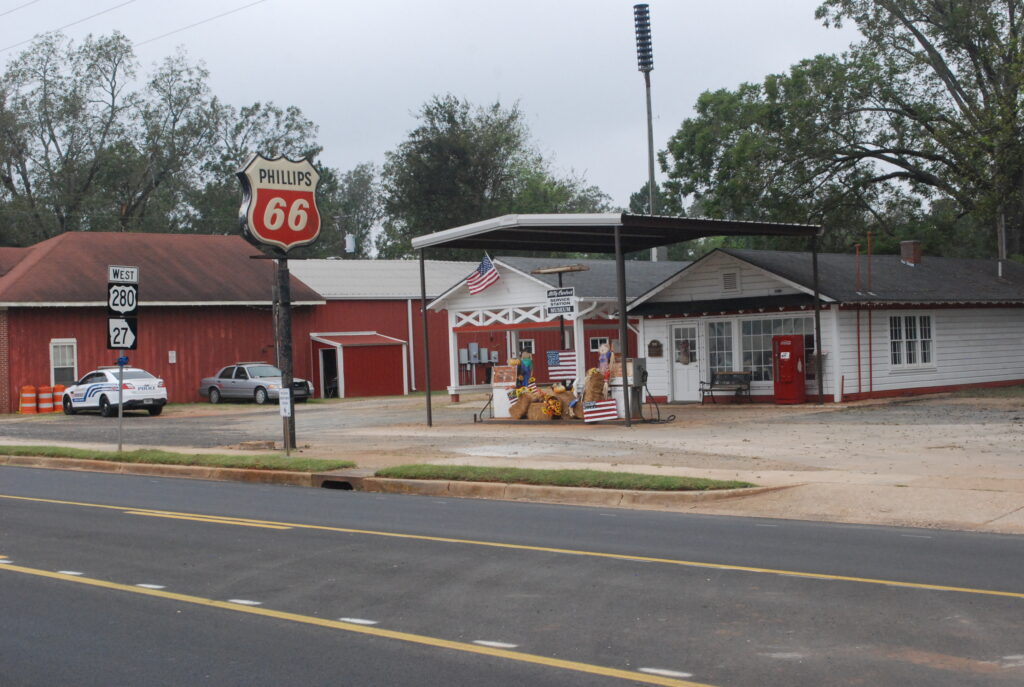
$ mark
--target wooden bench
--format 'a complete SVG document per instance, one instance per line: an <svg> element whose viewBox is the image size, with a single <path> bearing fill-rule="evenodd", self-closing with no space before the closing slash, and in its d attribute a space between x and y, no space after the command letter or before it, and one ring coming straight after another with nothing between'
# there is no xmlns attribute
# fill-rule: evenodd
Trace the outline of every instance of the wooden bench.
<svg viewBox="0 0 1024 687"><path fill-rule="evenodd" d="M701 404L705 403L706 398L710 397L715 404L715 393L723 394L728 393L737 398L745 398L751 403L750 386L753 372L745 371L723 371L712 373L710 382L700 382Z"/></svg>

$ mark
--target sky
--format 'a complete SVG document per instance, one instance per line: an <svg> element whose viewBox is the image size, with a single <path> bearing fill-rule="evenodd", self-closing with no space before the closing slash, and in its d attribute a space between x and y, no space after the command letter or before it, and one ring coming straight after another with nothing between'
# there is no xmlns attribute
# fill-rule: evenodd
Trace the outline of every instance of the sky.
<svg viewBox="0 0 1024 687"><path fill-rule="evenodd" d="M578 174L610 195L614 205L623 207L647 180L647 129L643 75L637 70L632 0L378 0L359 2L334 0L0 0L0 66L26 48L34 34L59 29L74 39L120 31L134 41L143 72L180 48L209 69L211 89L220 99L239 107L258 101L297 107L319 126L320 161L343 172L362 162L382 163L386 152L395 148L416 125L415 113L432 95L449 93L478 105L518 103L526 117L534 141L559 175ZM852 29L827 29L813 18L819 0L649 0L653 43L652 101L655 149L663 150L702 92L759 80L816 54L841 52L859 37Z"/></svg>

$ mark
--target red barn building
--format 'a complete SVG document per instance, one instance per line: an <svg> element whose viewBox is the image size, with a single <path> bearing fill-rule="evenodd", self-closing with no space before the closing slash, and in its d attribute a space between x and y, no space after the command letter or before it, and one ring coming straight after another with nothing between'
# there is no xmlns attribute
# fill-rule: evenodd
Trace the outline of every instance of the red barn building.
<svg viewBox="0 0 1024 687"><path fill-rule="evenodd" d="M407 260L359 260L321 259L290 262L292 273L320 294L327 302L314 310L306 342L296 344L306 346L311 363L310 378L319 390L316 394L345 397L401 394L425 389L425 366L419 262ZM448 385L448 350L447 317L442 313L430 312L431 388L438 391ZM426 296L431 300L475 269L475 263L448 261L425 261Z"/></svg>
<svg viewBox="0 0 1024 687"><path fill-rule="evenodd" d="M253 258L261 253L238 236L81 232L69 232L26 248L0 248L0 413L16 412L19 386L69 384L96 366L113 364L120 353L107 348L106 286L108 265L139 266L138 350L126 351L131 363L165 379L170 402L196 401L198 380L237 360L277 361L272 322L273 261ZM306 342L315 308L325 303L321 296L294 277L290 286L293 308L293 342ZM310 369L309 346L294 345L294 368L298 377Z"/></svg>

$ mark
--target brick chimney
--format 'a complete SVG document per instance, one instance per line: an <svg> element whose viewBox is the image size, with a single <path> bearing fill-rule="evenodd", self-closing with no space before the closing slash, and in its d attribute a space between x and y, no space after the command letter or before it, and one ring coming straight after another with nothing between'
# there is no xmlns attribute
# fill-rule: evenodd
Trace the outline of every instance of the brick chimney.
<svg viewBox="0 0 1024 687"><path fill-rule="evenodd" d="M912 266L919 264L922 258L922 253L921 242L917 240L900 241L901 263Z"/></svg>

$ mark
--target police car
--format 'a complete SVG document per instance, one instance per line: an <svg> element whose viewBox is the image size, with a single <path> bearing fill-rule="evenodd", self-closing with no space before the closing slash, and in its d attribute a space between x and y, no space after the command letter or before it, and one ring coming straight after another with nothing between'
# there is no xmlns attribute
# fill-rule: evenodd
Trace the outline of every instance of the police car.
<svg viewBox="0 0 1024 687"><path fill-rule="evenodd" d="M103 417L109 417L117 414L117 406L119 399L118 385L119 367L102 367L87 374L80 380L65 390L62 399L63 410L66 415L72 415L81 410L98 410ZM167 401L167 391L163 380L140 368L124 367L123 374L122 398L124 409L146 409L150 415L159 415Z"/></svg>

